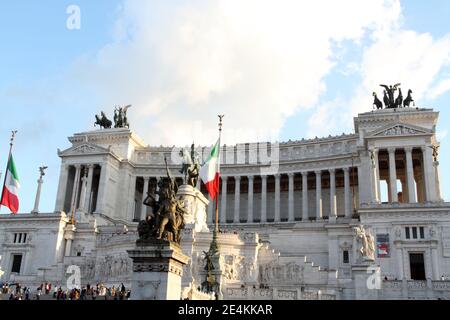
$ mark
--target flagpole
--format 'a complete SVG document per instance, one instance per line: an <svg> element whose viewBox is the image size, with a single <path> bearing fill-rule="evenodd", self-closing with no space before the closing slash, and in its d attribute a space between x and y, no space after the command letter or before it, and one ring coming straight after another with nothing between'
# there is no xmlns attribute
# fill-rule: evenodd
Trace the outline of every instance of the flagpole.
<svg viewBox="0 0 450 320"><path fill-rule="evenodd" d="M220 173L220 166L221 156L220 152L221 146L221 140L222 124L222 120L224 116L225 115L218 115L219 119L219 125L218 123L219 131L219 139L218 158L218 167L219 177L221 176ZM219 212L218 210L219 206L218 204L219 202L220 184L220 180L219 178L218 185L218 189L216 197L215 208L215 234L218 230Z"/></svg>
<svg viewBox="0 0 450 320"><path fill-rule="evenodd" d="M10 161L13 146L15 137L18 131L17 130L13 130L11 135L9 152L8 157L6 169L4 176L4 182L2 188L0 200L0 203L3 200L3 195L6 182L6 179ZM1 204L0 204L0 211L2 206Z"/></svg>

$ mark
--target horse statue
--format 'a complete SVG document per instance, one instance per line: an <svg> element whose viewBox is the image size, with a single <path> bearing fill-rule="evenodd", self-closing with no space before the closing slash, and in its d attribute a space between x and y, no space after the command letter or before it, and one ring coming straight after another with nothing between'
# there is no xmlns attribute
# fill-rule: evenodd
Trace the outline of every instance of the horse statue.
<svg viewBox="0 0 450 320"><path fill-rule="evenodd" d="M108 119L103 111L101 111L101 115L100 116L96 114L95 116L96 120L95 124L94 122L94 128L97 124L98 125L102 128L107 129L111 128L113 122Z"/></svg>
<svg viewBox="0 0 450 320"><path fill-rule="evenodd" d="M382 103L378 98L376 93L374 91L373 94L374 98L373 107L376 107L376 109L382 109L383 107Z"/></svg>
<svg viewBox="0 0 450 320"><path fill-rule="evenodd" d="M406 107L410 107L411 101L415 107L415 102L412 97L411 94L412 94L412 90L410 88L408 91L408 94L406 98L403 102L403 106Z"/></svg>
<svg viewBox="0 0 450 320"><path fill-rule="evenodd" d="M139 241L145 240L150 238L167 240L180 244L181 240L181 231L184 227L184 215L187 214L184 205L183 201L176 198L177 189L178 189L175 179L172 178L169 171L166 158L165 160L166 164L167 178L163 178L158 181L158 189L155 193L159 196L157 201L155 196L149 193L143 203L153 208L152 213L147 216L146 219L141 221L138 227Z"/></svg>
<svg viewBox="0 0 450 320"><path fill-rule="evenodd" d="M402 107L403 97L402 93L401 88L398 88L399 92L397 98L395 100L395 106L396 108L400 108Z"/></svg>

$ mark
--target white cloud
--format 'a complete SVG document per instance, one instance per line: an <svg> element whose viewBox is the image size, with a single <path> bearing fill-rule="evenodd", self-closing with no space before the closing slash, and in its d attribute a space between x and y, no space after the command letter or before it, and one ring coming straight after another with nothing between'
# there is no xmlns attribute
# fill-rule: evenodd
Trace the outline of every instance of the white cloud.
<svg viewBox="0 0 450 320"><path fill-rule="evenodd" d="M450 35L435 40L429 33L419 33L409 30L401 30L398 26L377 35L372 44L365 49L359 69L361 76L361 84L355 88L352 98L347 102L346 106L337 113L330 109L324 111L320 106L316 109L314 117L325 114L324 123L333 123L336 117L342 118L342 122L337 123L338 128L331 126L329 130L343 129L348 130L352 128L352 117L358 113L372 110L372 92L376 91L381 100L383 90L379 85L400 83L403 90L403 96L406 97L408 89L412 89L415 102L419 106L422 99L433 99L450 89L450 80L443 80L433 87L434 83L438 80L440 72L449 64L450 50ZM312 126L309 131L315 131ZM347 117L342 117L343 113Z"/></svg>
<svg viewBox="0 0 450 320"><path fill-rule="evenodd" d="M286 118L302 108L312 108L326 88L323 81L334 65L332 46L344 40L360 41L367 31L375 38L387 32L399 21L401 8L398 0L346 1L256 1L218 0L213 1L189 1L176 4L166 1L125 1L115 31L116 40L103 48L95 56L81 59L76 67L77 77L103 98L104 105L133 103L130 115L133 127L150 144L186 144L194 138L201 143L212 143L216 134L216 114L225 113L225 142L229 143L276 137ZM195 129L201 123L201 133L193 137Z"/></svg>

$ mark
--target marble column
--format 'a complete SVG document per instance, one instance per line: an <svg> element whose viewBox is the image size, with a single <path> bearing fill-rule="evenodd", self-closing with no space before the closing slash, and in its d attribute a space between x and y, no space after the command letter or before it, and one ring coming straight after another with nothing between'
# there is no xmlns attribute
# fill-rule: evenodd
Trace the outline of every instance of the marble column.
<svg viewBox="0 0 450 320"><path fill-rule="evenodd" d="M261 222L267 222L267 177L266 175L262 175L261 178Z"/></svg>
<svg viewBox="0 0 450 320"><path fill-rule="evenodd" d="M308 176L308 172L301 172L302 178L302 221L309 221L308 204L308 185L307 180Z"/></svg>
<svg viewBox="0 0 450 320"><path fill-rule="evenodd" d="M43 181L43 175L42 173L37 181L38 185L35 199L34 208L31 213L37 214L38 212L39 214L39 206L41 194L41 192Z"/></svg>
<svg viewBox="0 0 450 320"><path fill-rule="evenodd" d="M274 221L276 222L280 222L281 218L280 217L280 174L276 174L274 175L275 181L275 206Z"/></svg>
<svg viewBox="0 0 450 320"><path fill-rule="evenodd" d="M292 222L295 221L294 210L294 173L288 173L289 182L288 185L288 221Z"/></svg>
<svg viewBox="0 0 450 320"><path fill-rule="evenodd" d="M221 188L221 192L220 213L220 223L226 223L226 210L227 202L226 204L227 194L227 176L221 176L222 184Z"/></svg>
<svg viewBox="0 0 450 320"><path fill-rule="evenodd" d="M349 172L350 168L346 167L347 168L343 168L344 174L344 203L345 213L345 217L350 218L352 217L351 208L350 189L350 183Z"/></svg>
<svg viewBox="0 0 450 320"><path fill-rule="evenodd" d="M426 194L426 201L436 201L440 200L438 197L436 187L436 182L435 175L436 171L433 165L432 148L429 146L422 146L423 161L424 173L424 178Z"/></svg>
<svg viewBox="0 0 450 320"><path fill-rule="evenodd" d="M136 192L136 188L137 176L135 175L131 175L130 178L130 186L128 198L128 209L129 211L128 216L131 221L135 219L140 217L140 212L137 212L137 207L135 206Z"/></svg>
<svg viewBox="0 0 450 320"><path fill-rule="evenodd" d="M73 188L72 192L71 207L71 212L75 212L76 208L76 204L77 200L79 183L80 179L81 171L81 165L78 164L74 166L76 170L75 172Z"/></svg>
<svg viewBox="0 0 450 320"><path fill-rule="evenodd" d="M381 202L380 180L379 164L379 160L378 157L379 151L378 149L374 149L373 152L373 158L374 156L373 163L373 174L374 182L373 180L374 196L374 202L379 203Z"/></svg>
<svg viewBox="0 0 450 320"><path fill-rule="evenodd" d="M234 215L233 222L235 223L239 223L240 221L240 185L241 177L239 176L235 176L234 178L235 182L235 186L234 205Z"/></svg>
<svg viewBox="0 0 450 320"><path fill-rule="evenodd" d="M150 177L143 177L144 183L143 188L143 192L141 202L141 220L145 220L146 219L147 211L147 206L143 204L144 200L146 199L149 188L149 183Z"/></svg>
<svg viewBox="0 0 450 320"><path fill-rule="evenodd" d="M403 150L405 150L406 158L406 172L407 178L406 176L408 195L408 199L410 203L415 203L416 201L416 196L414 184L414 174L412 156L412 149L411 147L407 147Z"/></svg>
<svg viewBox="0 0 450 320"><path fill-rule="evenodd" d="M252 223L254 221L253 212L253 198L254 180L254 176L248 176L248 204L247 221L248 223Z"/></svg>
<svg viewBox="0 0 450 320"><path fill-rule="evenodd" d="M435 184L436 196L436 200L441 201L442 201L440 187L440 178L439 165L439 161L433 161L433 165L435 170Z"/></svg>
<svg viewBox="0 0 450 320"><path fill-rule="evenodd" d="M330 218L329 216L330 221L337 218L337 211L336 192L335 172L335 169L329 169L330 177Z"/></svg>
<svg viewBox="0 0 450 320"><path fill-rule="evenodd" d="M98 192L96 210L97 213L104 213L105 200L106 196L106 192L107 182L109 178L109 170L108 163L102 163L101 166L100 177L99 181ZM126 211L129 208L125 208Z"/></svg>
<svg viewBox="0 0 450 320"><path fill-rule="evenodd" d="M69 165L62 163L61 165L59 181L58 187L57 198L56 202L55 209L56 212L60 211L64 211L67 189L68 181Z"/></svg>
<svg viewBox="0 0 450 320"><path fill-rule="evenodd" d="M395 148L390 148L388 149L389 159L389 176L390 186L391 196L392 202L398 202L397 183L396 165L395 158Z"/></svg>
<svg viewBox="0 0 450 320"><path fill-rule="evenodd" d="M87 164L88 170L88 178L86 190L85 204L84 208L84 212L89 213L90 213L91 209L91 202L92 196L91 198L93 179L95 165L93 164L89 164L88 166Z"/></svg>
<svg viewBox="0 0 450 320"><path fill-rule="evenodd" d="M323 218L322 213L322 196L321 177L321 172L322 171L318 170L316 172L315 170L316 180L316 220L319 220Z"/></svg>

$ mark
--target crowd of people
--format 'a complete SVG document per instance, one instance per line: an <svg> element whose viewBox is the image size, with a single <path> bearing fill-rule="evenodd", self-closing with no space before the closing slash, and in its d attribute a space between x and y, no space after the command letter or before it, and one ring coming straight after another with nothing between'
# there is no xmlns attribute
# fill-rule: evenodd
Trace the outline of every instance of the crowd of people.
<svg viewBox="0 0 450 320"><path fill-rule="evenodd" d="M31 290L29 287L23 286L19 283L5 283L1 284L1 291L2 295L7 296L9 300L40 300L44 294L46 299L65 300L129 300L130 298L131 291L126 289L125 285L122 283L117 286L108 287L100 283L93 285L88 284L79 288L67 289L60 286L54 286L50 283L46 282L41 284L36 290Z"/></svg>

